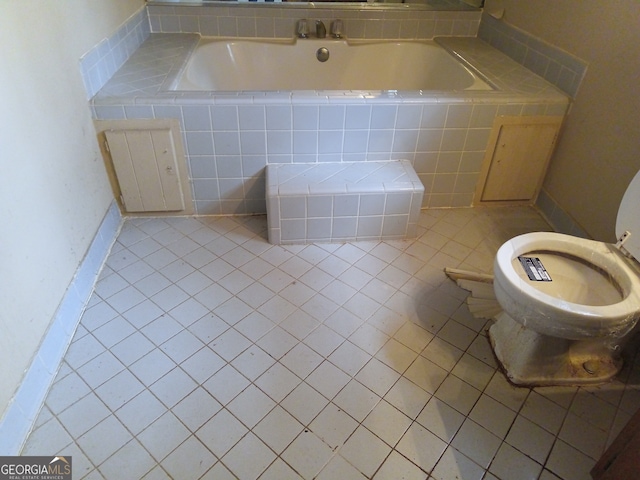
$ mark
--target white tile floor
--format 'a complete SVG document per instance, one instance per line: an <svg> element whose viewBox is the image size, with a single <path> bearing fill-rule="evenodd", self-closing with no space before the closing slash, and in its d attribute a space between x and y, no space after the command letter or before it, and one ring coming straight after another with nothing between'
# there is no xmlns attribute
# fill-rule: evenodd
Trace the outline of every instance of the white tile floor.
<svg viewBox="0 0 640 480"><path fill-rule="evenodd" d="M428 210L421 215L419 238L414 241L297 246L284 248L266 243L266 217L128 219L113 249L23 454L72 454L75 478L340 479L587 479L590 468L640 404L640 361L629 360L619 379L601 388L512 388L496 368L485 334L485 324L471 317L464 301L467 294L442 274L445 265L490 272L494 252L503 241L524 231L549 229L545 222L530 208Z"/></svg>

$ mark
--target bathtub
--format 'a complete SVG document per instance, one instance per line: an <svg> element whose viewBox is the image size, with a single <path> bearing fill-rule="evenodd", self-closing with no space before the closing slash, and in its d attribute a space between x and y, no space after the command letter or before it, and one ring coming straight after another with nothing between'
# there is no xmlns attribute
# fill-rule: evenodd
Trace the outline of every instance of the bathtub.
<svg viewBox="0 0 640 480"><path fill-rule="evenodd" d="M286 40L261 39L211 38L203 37L191 55L182 74L177 79L173 89L183 91L247 91L370 90L440 91L491 90L491 86L444 49L433 41L374 41L314 38Z"/></svg>
<svg viewBox="0 0 640 480"><path fill-rule="evenodd" d="M471 206L495 118L499 116L564 115L568 105L568 96L477 38L439 37L434 42L394 40L348 41L305 39L247 41L242 39L216 41L196 34L152 34L121 69L92 100L93 115L99 120L130 119L176 119L181 126L196 214L201 215L266 213L265 170L269 164L409 160L425 188L423 208ZM399 67L400 58L391 52L400 45L425 50L442 46L445 50L435 54L449 61L449 67L430 68L437 73L451 68L464 73L465 82L455 85L453 80L406 88L398 83L374 84L386 73L400 73L403 82L418 61L409 61L410 67ZM363 74L364 68L354 69L358 84L317 85L318 73L308 75L309 70L337 64L343 47L351 51L367 51L383 63L382 73ZM217 60L213 72L227 71L232 63L246 63L254 70L226 85L214 85L208 74L196 75L196 64L202 62L201 53L211 49L226 50L227 60ZM254 53L248 63L245 50L234 48L248 43L255 49L272 48L289 52L299 47L307 48L308 66L288 52L286 59L274 61L271 54ZM301 84L247 84L245 80L269 79L260 61L286 74L282 81L302 80ZM322 63L315 58L319 45L329 46L329 61ZM468 75L477 71L494 89L482 85L475 76L471 84ZM349 65L328 76L332 78L351 69Z"/></svg>

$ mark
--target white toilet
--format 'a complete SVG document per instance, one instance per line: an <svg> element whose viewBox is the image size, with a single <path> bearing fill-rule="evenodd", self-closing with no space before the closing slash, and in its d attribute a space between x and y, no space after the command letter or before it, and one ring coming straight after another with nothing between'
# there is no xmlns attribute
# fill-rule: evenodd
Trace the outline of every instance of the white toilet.
<svg viewBox="0 0 640 480"><path fill-rule="evenodd" d="M614 377L623 364L620 355L624 341L640 317L640 173L633 178L622 200L617 216L616 231L619 241L616 245L555 233L542 232L520 235L504 243L498 251L494 263L494 289L496 297L503 310L489 330L490 341L496 357L511 383L522 385L574 385L604 383Z"/></svg>

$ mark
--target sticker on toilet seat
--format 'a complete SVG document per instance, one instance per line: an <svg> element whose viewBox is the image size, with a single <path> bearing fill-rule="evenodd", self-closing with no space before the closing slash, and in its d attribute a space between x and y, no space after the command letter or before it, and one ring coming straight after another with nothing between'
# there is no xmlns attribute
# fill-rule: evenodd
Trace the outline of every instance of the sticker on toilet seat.
<svg viewBox="0 0 640 480"><path fill-rule="evenodd" d="M535 257L529 257L519 256L518 258L529 279L533 281L553 281L545 268L539 258Z"/></svg>

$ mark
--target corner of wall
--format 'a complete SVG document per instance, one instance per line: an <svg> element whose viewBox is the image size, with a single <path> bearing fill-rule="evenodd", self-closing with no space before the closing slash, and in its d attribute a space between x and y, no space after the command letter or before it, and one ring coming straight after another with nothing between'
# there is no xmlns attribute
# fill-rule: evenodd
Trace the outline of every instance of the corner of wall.
<svg viewBox="0 0 640 480"><path fill-rule="evenodd" d="M543 216L556 232L589 239L591 238L584 229L573 220L547 192L543 188L538 197L535 205Z"/></svg>
<svg viewBox="0 0 640 480"><path fill-rule="evenodd" d="M122 219L117 204L113 201L106 213L83 260L79 266L55 314L40 346L18 389L0 422L0 455L19 455L39 413L47 393L56 375L63 357L70 343L103 265L122 225Z"/></svg>

